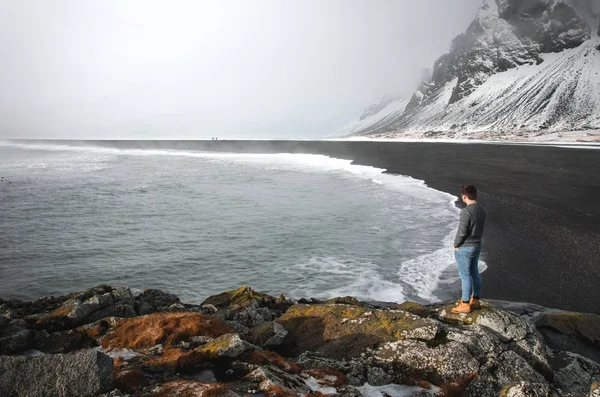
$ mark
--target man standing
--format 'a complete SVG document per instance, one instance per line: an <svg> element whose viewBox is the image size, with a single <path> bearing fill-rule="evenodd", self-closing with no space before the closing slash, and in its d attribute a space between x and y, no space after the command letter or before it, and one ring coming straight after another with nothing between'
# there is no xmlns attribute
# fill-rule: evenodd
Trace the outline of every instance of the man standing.
<svg viewBox="0 0 600 397"><path fill-rule="evenodd" d="M481 242L486 216L486 211L477 201L477 190L475 186L471 185L461 185L461 196L462 200L467 206L461 210L459 228L454 243L455 257L458 264L459 274L462 286L462 296L457 306L450 310L455 313L470 313L472 309L477 309L481 307L480 303L481 279L478 268L478 261L481 250Z"/></svg>

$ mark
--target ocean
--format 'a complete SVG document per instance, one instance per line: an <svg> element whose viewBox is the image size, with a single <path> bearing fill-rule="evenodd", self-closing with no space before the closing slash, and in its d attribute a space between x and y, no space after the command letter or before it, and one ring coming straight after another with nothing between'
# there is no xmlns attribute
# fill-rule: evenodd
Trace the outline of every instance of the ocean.
<svg viewBox="0 0 600 397"><path fill-rule="evenodd" d="M303 297L326 298L349 295L365 300L400 302L407 300L430 302L456 295L457 274L452 245L459 212L454 203L458 197L429 188L421 181L405 176L387 174L381 169L353 164L349 161L320 155L279 153L275 154L221 153L190 150L139 149L0 142L0 298L28 299L63 294L101 284L130 287L135 293L153 287L177 294L183 302L198 303L208 296L245 285L276 296L282 293L296 299Z"/></svg>

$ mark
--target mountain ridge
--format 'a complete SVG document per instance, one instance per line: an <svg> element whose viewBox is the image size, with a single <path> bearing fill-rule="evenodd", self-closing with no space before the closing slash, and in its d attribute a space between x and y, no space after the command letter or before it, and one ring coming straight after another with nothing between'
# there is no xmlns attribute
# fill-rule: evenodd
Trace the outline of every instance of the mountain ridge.
<svg viewBox="0 0 600 397"><path fill-rule="evenodd" d="M436 61L430 78L423 81L410 99L396 100L370 110L378 110L343 128L340 134L387 138L418 135L424 137L460 137L475 135L480 139L487 134L497 138L508 135L525 136L552 132L600 129L600 22L600 3L593 0L524 0L485 0L466 32L453 39L450 49Z"/></svg>

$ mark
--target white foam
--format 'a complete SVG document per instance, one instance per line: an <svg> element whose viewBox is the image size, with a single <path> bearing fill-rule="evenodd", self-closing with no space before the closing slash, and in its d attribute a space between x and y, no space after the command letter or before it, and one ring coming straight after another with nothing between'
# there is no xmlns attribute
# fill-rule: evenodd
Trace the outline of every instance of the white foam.
<svg viewBox="0 0 600 397"><path fill-rule="evenodd" d="M361 299L395 302L401 302L406 301L402 286L398 283L392 281L384 280L378 269L377 265L367 260L359 260L352 258L343 259L332 257L322 257L314 256L305 261L290 266L283 272L290 273L290 278L297 274L314 275L310 283L303 284L299 283L289 291L293 298L312 297L324 299L341 296L351 296ZM327 283L334 283L333 286Z"/></svg>

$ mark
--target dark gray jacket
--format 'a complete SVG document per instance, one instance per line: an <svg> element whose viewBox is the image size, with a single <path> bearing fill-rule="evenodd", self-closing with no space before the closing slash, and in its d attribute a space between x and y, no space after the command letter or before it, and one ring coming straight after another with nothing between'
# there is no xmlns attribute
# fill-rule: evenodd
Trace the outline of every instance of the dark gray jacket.
<svg viewBox="0 0 600 397"><path fill-rule="evenodd" d="M461 210L459 228L454 243L454 247L457 248L463 246L471 246L481 244L481 240L487 215L485 209L478 203L471 204Z"/></svg>

